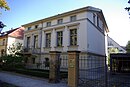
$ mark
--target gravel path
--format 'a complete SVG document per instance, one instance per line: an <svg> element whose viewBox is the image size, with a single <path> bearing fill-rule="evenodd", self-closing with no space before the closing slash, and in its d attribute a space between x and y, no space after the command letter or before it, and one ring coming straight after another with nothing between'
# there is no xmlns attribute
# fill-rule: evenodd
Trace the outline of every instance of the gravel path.
<svg viewBox="0 0 130 87"><path fill-rule="evenodd" d="M0 71L0 79L1 81L16 85L16 86L23 87L67 87L67 84L65 83L58 83L56 84L48 83L48 80L34 77L32 77L24 75L18 74L7 72L2 71L1 73Z"/></svg>

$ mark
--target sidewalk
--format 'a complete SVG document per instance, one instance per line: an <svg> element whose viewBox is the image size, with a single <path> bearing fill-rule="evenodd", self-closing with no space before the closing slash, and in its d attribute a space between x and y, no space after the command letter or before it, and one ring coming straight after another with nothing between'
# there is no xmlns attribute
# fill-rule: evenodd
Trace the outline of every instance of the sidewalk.
<svg viewBox="0 0 130 87"><path fill-rule="evenodd" d="M43 79L35 77L28 76L19 74L13 73L2 71L0 71L0 79L1 81L16 85L16 86L23 87L67 87L67 84L65 83L58 83L56 84L48 83L48 80L47 79Z"/></svg>

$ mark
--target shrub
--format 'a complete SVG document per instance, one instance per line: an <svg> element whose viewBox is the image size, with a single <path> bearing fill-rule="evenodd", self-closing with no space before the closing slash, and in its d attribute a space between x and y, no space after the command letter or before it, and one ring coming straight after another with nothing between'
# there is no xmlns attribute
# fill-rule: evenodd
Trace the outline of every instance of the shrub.
<svg viewBox="0 0 130 87"><path fill-rule="evenodd" d="M15 72L18 73L29 75L39 77L49 78L49 73L47 72L36 71L27 69L16 69Z"/></svg>

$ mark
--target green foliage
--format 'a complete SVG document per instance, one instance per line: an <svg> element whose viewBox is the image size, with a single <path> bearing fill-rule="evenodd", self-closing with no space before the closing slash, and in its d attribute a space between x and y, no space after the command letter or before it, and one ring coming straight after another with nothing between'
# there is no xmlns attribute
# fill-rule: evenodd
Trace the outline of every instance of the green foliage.
<svg viewBox="0 0 130 87"><path fill-rule="evenodd" d="M15 55L22 52L22 44L20 43L14 43L10 46L9 46L8 50L10 54L13 54L11 55L15 54Z"/></svg>
<svg viewBox="0 0 130 87"><path fill-rule="evenodd" d="M33 76L40 77L49 78L49 72L46 72L42 71L44 72L34 70L24 69L16 69L15 72L28 75Z"/></svg>
<svg viewBox="0 0 130 87"><path fill-rule="evenodd" d="M130 41L128 41L126 47L127 54L128 53L130 53Z"/></svg>
<svg viewBox="0 0 130 87"><path fill-rule="evenodd" d="M116 48L112 47L108 49L108 66L110 66L110 54L113 53L119 53L119 50Z"/></svg>
<svg viewBox="0 0 130 87"><path fill-rule="evenodd" d="M16 68L24 68L24 61L23 63L24 60L25 59L20 56L6 55L4 56L1 57L1 58L3 62L2 68L13 70Z"/></svg>
<svg viewBox="0 0 130 87"><path fill-rule="evenodd" d="M21 52L22 50L22 44L18 43L13 43L9 48L8 50L10 54L2 56L1 59L2 64L2 68L7 69L15 70L13 69L17 68L24 68L24 63L25 59L22 54Z"/></svg>
<svg viewBox="0 0 130 87"><path fill-rule="evenodd" d="M108 53L110 54L111 53L119 53L119 50L116 48L112 47L108 49Z"/></svg>
<svg viewBox="0 0 130 87"><path fill-rule="evenodd" d="M7 4L6 0L0 0L0 8L3 9L4 8L6 10L10 10L9 6Z"/></svg>

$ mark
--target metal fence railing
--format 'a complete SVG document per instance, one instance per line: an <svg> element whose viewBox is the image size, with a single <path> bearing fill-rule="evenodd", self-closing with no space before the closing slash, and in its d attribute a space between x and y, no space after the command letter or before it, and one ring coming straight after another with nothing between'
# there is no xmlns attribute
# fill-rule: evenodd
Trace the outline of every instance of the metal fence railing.
<svg viewBox="0 0 130 87"><path fill-rule="evenodd" d="M106 73L105 70L106 70L105 67L106 69L105 64L105 60L103 57L88 55L90 56L86 55L83 55L85 56L80 56L79 61L79 87L106 87L105 84L106 86L105 82L106 84L105 79L106 79L105 74Z"/></svg>

